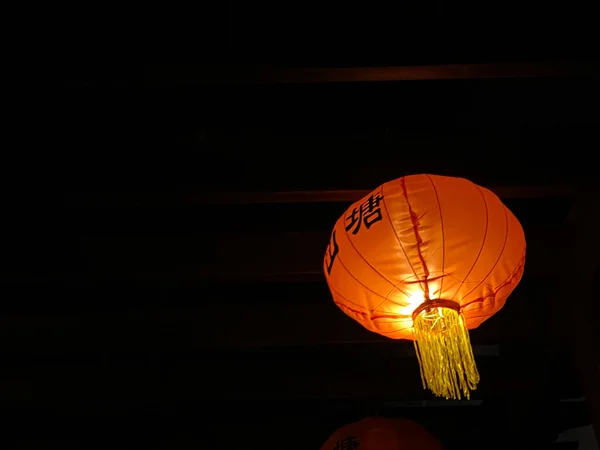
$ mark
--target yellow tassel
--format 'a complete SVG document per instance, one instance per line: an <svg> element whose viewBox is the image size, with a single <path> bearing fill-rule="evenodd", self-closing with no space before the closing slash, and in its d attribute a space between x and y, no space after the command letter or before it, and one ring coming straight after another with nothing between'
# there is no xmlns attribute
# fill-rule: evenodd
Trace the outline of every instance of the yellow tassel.
<svg viewBox="0 0 600 450"><path fill-rule="evenodd" d="M448 399L459 399L463 396L469 399L471 390L475 390L480 379L469 337L469 333L459 312L454 309L445 307L433 307L421 310L414 318L415 349L418 357L424 390L428 388L436 395Z"/></svg>

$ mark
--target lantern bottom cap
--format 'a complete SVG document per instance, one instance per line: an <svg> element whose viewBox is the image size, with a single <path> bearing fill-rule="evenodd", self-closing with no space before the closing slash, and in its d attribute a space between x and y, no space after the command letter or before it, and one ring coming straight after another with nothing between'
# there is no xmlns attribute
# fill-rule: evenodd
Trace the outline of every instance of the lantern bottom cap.
<svg viewBox="0 0 600 450"><path fill-rule="evenodd" d="M420 308L413 319L414 341L415 348L418 359L424 389L430 389L435 395L449 399L470 398L470 391L475 390L480 379L465 322L459 311L453 307L436 306Z"/></svg>

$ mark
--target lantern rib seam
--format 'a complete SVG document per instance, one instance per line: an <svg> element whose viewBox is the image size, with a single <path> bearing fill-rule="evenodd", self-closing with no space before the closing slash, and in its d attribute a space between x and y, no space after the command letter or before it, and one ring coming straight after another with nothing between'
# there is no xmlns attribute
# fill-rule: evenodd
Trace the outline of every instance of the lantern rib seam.
<svg viewBox="0 0 600 450"><path fill-rule="evenodd" d="M509 226L508 213L506 208L504 209L505 217L506 229L504 241L502 249L499 253L497 258L494 264L485 277L474 287L467 293L464 296L465 299L482 284L487 281L487 280L494 270L500 261L505 250L508 241L509 231ZM520 261L517 267L522 263ZM513 276L512 275L507 278L509 279ZM500 284L504 286L504 282Z"/></svg>
<svg viewBox="0 0 600 450"><path fill-rule="evenodd" d="M341 259L338 255L337 259L343 268L350 276L351 277L367 290L377 296L383 299L383 301L387 300L387 298L373 290L367 286L361 281L349 270L348 269L343 262L342 257ZM349 300L350 299L345 299L347 300L351 303L357 306L362 306L358 304ZM331 286L328 281L328 284L331 288ZM364 309L368 311L366 308Z"/></svg>
<svg viewBox="0 0 600 450"><path fill-rule="evenodd" d="M397 290L404 295L408 295L408 293L398 287L400 283L395 283L390 280L375 268L357 248L348 233L348 230L345 230L346 235L349 242L351 246L357 255L377 274L391 286L391 290L386 297L378 294L384 300L371 310L372 311L378 309L385 301L389 299L390 292Z"/></svg>
<svg viewBox="0 0 600 450"><path fill-rule="evenodd" d="M415 237L416 243L417 254L421 263L424 272L424 276L423 283L425 288L424 291L424 296L425 300L430 300L429 291L428 278L430 273L425 260L422 254L421 248L422 240L418 231L418 227L419 223L417 218L409 202L405 179L401 179L402 193L405 199L408 209L409 215L413 229ZM419 278L415 270L415 275Z"/></svg>
<svg viewBox="0 0 600 450"><path fill-rule="evenodd" d="M444 224L442 210L440 199L434 182L431 176L427 174L426 176L430 181L432 185L436 198L438 204L438 208L440 220L440 225L442 240L442 266L441 270L442 276L440 281L440 285L439 292L441 296L443 293L443 285L445 274L445 258L446 252L445 245L445 241Z"/></svg>
<svg viewBox="0 0 600 450"><path fill-rule="evenodd" d="M390 216L389 211L385 198L386 198L384 190L385 184L381 185L381 191L383 199L382 202L383 205L386 210L386 216L390 224L391 229L392 229L400 247L414 275L418 281L419 277L407 253Z"/></svg>
<svg viewBox="0 0 600 450"><path fill-rule="evenodd" d="M343 310L347 310L354 314L362 317L367 316L369 317L370 321L383 319L384 318L390 318L395 320L392 322L381 322L384 323L393 323L399 318L394 315L385 315L373 316L366 312L356 310L352 308L347 305L341 303L335 302L335 304ZM356 305L356 304L343 295L337 290L328 282L327 283L331 291L346 301L351 304ZM407 330L412 328L412 324L392 331L388 331L384 334L387 336L397 333L403 332Z"/></svg>
<svg viewBox="0 0 600 450"><path fill-rule="evenodd" d="M523 271L526 258L525 253L516 266L507 278L501 283L496 287L490 296L493 297L493 303L496 304L497 300L495 296L501 289L510 284L512 284L515 278L521 276ZM481 297L471 301L461 306L461 310L475 303L483 303L488 296L484 297ZM508 296L501 298L505 301L508 297ZM490 317L493 313L489 315ZM471 318L471 316L468 317Z"/></svg>
<svg viewBox="0 0 600 450"><path fill-rule="evenodd" d="M486 214L485 230L483 240L481 246L477 255L471 267L464 277L450 300L454 300L456 296L475 267L481 256L487 239L489 227L489 207L484 194L482 190L478 186L474 184L474 185L478 190L482 197L485 206ZM485 277L489 276L489 274Z"/></svg>

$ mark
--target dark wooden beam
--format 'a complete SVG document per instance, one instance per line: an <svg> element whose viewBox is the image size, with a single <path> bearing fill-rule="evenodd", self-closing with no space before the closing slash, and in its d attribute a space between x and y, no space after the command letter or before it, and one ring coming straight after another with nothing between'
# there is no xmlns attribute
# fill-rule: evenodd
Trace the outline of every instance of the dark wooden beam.
<svg viewBox="0 0 600 450"><path fill-rule="evenodd" d="M517 441L507 444L498 444L490 442L454 442L449 445L444 446L444 450L525 450L529 450L532 448L530 442ZM534 447L540 450L576 450L580 447L578 442L556 442L554 443L539 443Z"/></svg>
<svg viewBox="0 0 600 450"><path fill-rule="evenodd" d="M422 386L416 358L409 359L399 356L393 346L378 348L369 347L341 347L314 349L296 349L286 348L276 352L242 352L193 353L175 352L135 353L84 352L80 354L40 353L21 354L21 362L15 362L13 354L4 362L0 375L3 403L2 407L35 407L48 404L63 410L83 410L95 405L111 411L119 406L129 408L136 402L150 402L161 405L184 402L221 401L295 401L304 399L365 398L393 399L397 398L434 399ZM522 370L519 362L528 349L524 346L523 351L498 357L478 357L478 365L483 378L481 384L474 398L500 398L512 391L525 394L539 381L536 374ZM568 371L554 375L568 378Z"/></svg>
<svg viewBox="0 0 600 450"><path fill-rule="evenodd" d="M224 282L280 281L301 282L319 281L323 279L322 262L325 250L330 238L330 231L310 232L262 233L221 233L213 232L162 237L152 235L122 236L90 236L81 238L80 245L94 267L108 279L135 279L146 283L177 280L183 282L209 280L216 280ZM536 227L527 231L528 248L527 275L535 277L550 277L556 263L552 255L570 243L571 235L560 229Z"/></svg>
<svg viewBox="0 0 600 450"><path fill-rule="evenodd" d="M527 299L532 312L527 318L530 335L529 341L523 341L522 349L530 349L519 364L519 369L535 375L539 382L525 395L515 392L508 392L497 407L503 417L503 432L504 442L519 442L524 444L529 442L530 447L536 447L541 437L545 436L548 442L554 440L557 434L556 427L559 421L559 404L550 393L555 392L568 383L575 384L576 376L572 362L558 361L556 355L559 347L566 351L566 344L560 340L561 333L549 319L553 314L547 303L552 300L555 304L561 300L554 295L557 288L556 281L549 279L532 283L527 286ZM572 376L571 381L559 380L554 375L557 363L571 365ZM505 322L499 325L508 329L512 324ZM520 311L513 310L512 318L518 317ZM562 259L555 253L557 260ZM502 327L497 331L502 334ZM562 387L555 383L563 383ZM532 416L538 420L532 421Z"/></svg>
<svg viewBox="0 0 600 450"><path fill-rule="evenodd" d="M337 202L350 204L368 194L370 190L324 190L273 192L197 192L199 191L153 193L149 192L123 192L113 193L81 192L64 194L64 205L69 208L73 208L146 207L183 207L213 205L268 204L293 203L328 203ZM572 186L545 185L541 186L498 186L489 188L503 199L532 199L555 198L572 198L575 190Z"/></svg>
<svg viewBox="0 0 600 450"><path fill-rule="evenodd" d="M183 285L192 285L209 281L238 283L255 282L310 282L323 280L322 260L332 231L301 231L295 232L261 231L241 231L189 230L189 224L182 223L180 232L170 230L168 234L140 229L138 233L133 230L123 233L118 230L105 233L77 235L83 231L71 223L72 235L67 235L67 228L55 232L66 235L59 241L56 234L49 233L38 245L46 247L43 257L23 264L37 264L42 271L20 270L15 263L0 275L0 282L33 282L60 281L69 286L81 286L99 281L137 281L141 287L177 282ZM528 247L526 277L546 278L551 276L556 267L556 254L570 245L573 235L562 227L549 227L531 226L526 228ZM25 258L23 251L15 247L15 258ZM114 217L107 222L122 223L121 217ZM32 244L27 240L21 248ZM195 219L200 226L202 220Z"/></svg>
<svg viewBox="0 0 600 450"><path fill-rule="evenodd" d="M395 342L366 330L344 314L334 305L325 284L235 285L227 283L210 287L187 289L177 286L170 288L132 288L121 285L107 286L98 285L85 289L68 289L45 286L4 290L5 298L10 300L0 315L0 351L20 351L24 352L47 351L83 352L88 351L176 351L205 352L217 349L291 347L323 345L388 344ZM499 313L471 332L474 345L497 344L518 341L529 342L535 330L532 326L539 312L537 303L531 301L538 284L524 280ZM35 307L39 312L30 312Z"/></svg>
<svg viewBox="0 0 600 450"><path fill-rule="evenodd" d="M600 279L600 264L598 257L600 250L600 239L598 235L600 228L600 209L598 202L600 187L596 184L580 191L568 221L574 236L573 245L567 255L568 267L556 269L569 271L562 276L562 288L556 295L572 299L572 302L566 303L562 312L558 301L554 302L557 325L571 345L579 375L580 381L597 441L600 442L600 356L598 318L600 314L598 303L600 297L597 290L597 286ZM556 316L561 311L561 316Z"/></svg>
<svg viewBox="0 0 600 450"><path fill-rule="evenodd" d="M187 65L179 67L180 71L173 71L173 66L155 66L148 83L152 84L169 82L179 84L215 84L232 83L236 84L331 83L425 80L487 79L492 78L547 78L570 77L591 77L598 73L592 64L574 63L536 62L530 63L453 64L442 65L390 67L304 68L260 67L223 67ZM180 76L172 74L178 72Z"/></svg>

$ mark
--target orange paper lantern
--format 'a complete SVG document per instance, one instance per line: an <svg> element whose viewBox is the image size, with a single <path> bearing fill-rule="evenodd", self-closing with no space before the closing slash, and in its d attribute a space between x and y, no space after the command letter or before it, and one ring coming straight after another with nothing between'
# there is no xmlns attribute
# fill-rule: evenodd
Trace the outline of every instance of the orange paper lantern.
<svg viewBox="0 0 600 450"><path fill-rule="evenodd" d="M405 419L376 417L369 417L342 427L333 433L321 448L321 450L441 450L442 446L425 428L414 422Z"/></svg>
<svg viewBox="0 0 600 450"><path fill-rule="evenodd" d="M437 395L452 398L469 397L469 391L476 388L479 378L467 331L477 327L501 308L522 277L524 268L526 243L523 230L518 220L494 193L465 179L432 175L411 175L384 184L351 206L335 225L324 261L325 275L335 303L349 316L370 330L390 338L414 340L424 385Z"/></svg>

